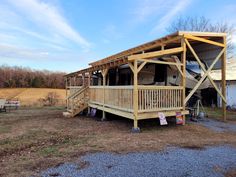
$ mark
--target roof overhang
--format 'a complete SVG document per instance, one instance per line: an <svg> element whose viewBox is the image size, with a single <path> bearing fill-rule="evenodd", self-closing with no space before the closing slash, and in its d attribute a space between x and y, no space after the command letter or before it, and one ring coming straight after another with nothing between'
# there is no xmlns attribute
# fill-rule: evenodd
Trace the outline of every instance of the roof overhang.
<svg viewBox="0 0 236 177"><path fill-rule="evenodd" d="M124 64L128 63L128 56L136 54L140 54L151 51L155 49L161 48L162 46L166 46L170 48L175 46L177 47L179 46L181 42L182 36L186 35L191 35L196 37L200 37L207 40L216 41L215 43L217 44L219 39L226 36L228 34L224 33L206 32L197 32L183 31L179 31L172 34L167 35L163 37L143 44L124 51L118 53L94 62L90 63L88 68L65 75L65 77L71 77L85 73L92 72L97 70L101 70L107 68L115 67ZM191 40L195 43L201 43L201 41L197 41Z"/></svg>

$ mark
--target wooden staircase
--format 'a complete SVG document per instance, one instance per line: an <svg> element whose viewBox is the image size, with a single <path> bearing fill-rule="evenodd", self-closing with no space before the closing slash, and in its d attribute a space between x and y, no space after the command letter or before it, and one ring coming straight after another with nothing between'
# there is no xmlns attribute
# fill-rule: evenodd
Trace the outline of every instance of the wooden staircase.
<svg viewBox="0 0 236 177"><path fill-rule="evenodd" d="M83 87L79 90L75 92L67 98L68 105L67 108L67 113L69 116L67 117L74 117L88 107L89 95L89 87L87 86L88 87Z"/></svg>

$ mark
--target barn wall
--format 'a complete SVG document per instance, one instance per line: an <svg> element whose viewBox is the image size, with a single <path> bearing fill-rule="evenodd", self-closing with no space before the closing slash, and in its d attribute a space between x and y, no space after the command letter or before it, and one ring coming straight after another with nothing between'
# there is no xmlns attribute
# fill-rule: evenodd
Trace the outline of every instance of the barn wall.
<svg viewBox="0 0 236 177"><path fill-rule="evenodd" d="M236 81L227 81L226 92L227 105L236 107ZM218 108L219 107L223 106L222 105L222 101L220 96L218 94L217 99ZM218 83L220 90L221 88L220 83Z"/></svg>

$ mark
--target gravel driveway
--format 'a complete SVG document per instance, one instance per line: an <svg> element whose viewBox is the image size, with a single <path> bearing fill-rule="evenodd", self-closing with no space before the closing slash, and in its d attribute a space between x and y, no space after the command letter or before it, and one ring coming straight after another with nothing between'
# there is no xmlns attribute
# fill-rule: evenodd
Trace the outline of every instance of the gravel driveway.
<svg viewBox="0 0 236 177"><path fill-rule="evenodd" d="M218 132L222 132L229 131L236 132L236 124L228 122L224 123L226 122L223 122L211 119L205 118L204 119L200 119L197 123L199 123L204 126L214 131Z"/></svg>
<svg viewBox="0 0 236 177"><path fill-rule="evenodd" d="M124 154L100 153L96 153L84 156L80 160L82 161L75 163L66 163L54 168L50 168L40 174L45 177L50 176L79 177L115 177L119 176L124 177L163 177L185 177L189 176L198 177L209 177L225 176L223 175L228 169L236 167L236 148L229 146L219 146L215 147L207 147L203 149L172 148L168 148L164 151L160 152L154 152L134 153ZM80 162L86 162L87 165L81 169L80 164L86 164Z"/></svg>

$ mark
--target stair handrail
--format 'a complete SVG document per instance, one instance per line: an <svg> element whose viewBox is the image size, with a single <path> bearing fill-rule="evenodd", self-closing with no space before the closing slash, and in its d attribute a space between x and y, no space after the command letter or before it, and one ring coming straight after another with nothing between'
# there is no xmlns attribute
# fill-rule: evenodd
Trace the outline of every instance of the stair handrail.
<svg viewBox="0 0 236 177"><path fill-rule="evenodd" d="M86 89L90 87L86 86L83 86L82 88L72 94L67 97L67 99L69 99L74 98Z"/></svg>

